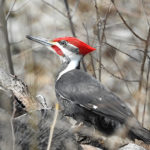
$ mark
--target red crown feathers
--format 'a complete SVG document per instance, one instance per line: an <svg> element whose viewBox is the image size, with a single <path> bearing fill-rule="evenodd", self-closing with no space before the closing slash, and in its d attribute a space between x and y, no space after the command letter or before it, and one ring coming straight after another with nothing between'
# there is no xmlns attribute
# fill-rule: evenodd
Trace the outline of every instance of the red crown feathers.
<svg viewBox="0 0 150 150"><path fill-rule="evenodd" d="M59 37L61 38L56 38L52 41L54 42L58 42L64 40L70 43L71 44L72 44L77 47L79 48L79 53L83 55L85 55L95 50L96 50L96 49L83 42L78 39L74 37Z"/></svg>

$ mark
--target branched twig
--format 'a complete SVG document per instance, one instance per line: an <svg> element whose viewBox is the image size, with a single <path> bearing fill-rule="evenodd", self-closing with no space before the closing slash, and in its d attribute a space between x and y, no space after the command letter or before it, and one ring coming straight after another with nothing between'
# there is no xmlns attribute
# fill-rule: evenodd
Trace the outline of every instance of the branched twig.
<svg viewBox="0 0 150 150"><path fill-rule="evenodd" d="M119 16L125 25L131 32L133 35L142 41L146 42L144 41L147 41L141 37L136 33L133 31L133 30L128 24L125 20L120 12L117 8L114 2L114 0L111 0L111 1L113 4Z"/></svg>
<svg viewBox="0 0 150 150"><path fill-rule="evenodd" d="M9 90L13 92L14 96L16 96L18 100L22 103L26 110L29 111L34 110L41 109L41 107L39 103L33 99L33 98L30 94L26 85L19 79L15 76L7 74L4 70L0 68L0 86L6 90L8 91Z"/></svg>
<svg viewBox="0 0 150 150"><path fill-rule="evenodd" d="M140 49L131 49L134 50L144 53L144 51ZM150 59L150 56L148 55L149 51L147 51L147 58Z"/></svg>
<svg viewBox="0 0 150 150"><path fill-rule="evenodd" d="M5 18L6 22L7 21L12 10L16 2L16 0L15 0L11 3L13 4L11 5L7 14Z"/></svg>
<svg viewBox="0 0 150 150"><path fill-rule="evenodd" d="M24 3L20 5L22 6L20 6L14 10L11 10L12 13L17 13L23 9L29 2L32 2L29 0L24 1L26 2L22 2Z"/></svg>

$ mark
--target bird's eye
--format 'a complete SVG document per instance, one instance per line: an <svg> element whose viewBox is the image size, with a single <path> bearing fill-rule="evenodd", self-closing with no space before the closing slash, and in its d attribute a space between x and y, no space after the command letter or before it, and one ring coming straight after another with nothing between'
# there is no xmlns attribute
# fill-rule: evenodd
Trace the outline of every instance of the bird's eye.
<svg viewBox="0 0 150 150"><path fill-rule="evenodd" d="M59 42L61 45L66 46L68 42L64 40L63 40Z"/></svg>

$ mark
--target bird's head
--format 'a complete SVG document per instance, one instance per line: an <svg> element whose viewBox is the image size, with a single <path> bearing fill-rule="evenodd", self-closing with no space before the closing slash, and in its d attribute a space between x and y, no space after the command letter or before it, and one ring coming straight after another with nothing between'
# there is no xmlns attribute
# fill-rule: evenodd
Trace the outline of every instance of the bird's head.
<svg viewBox="0 0 150 150"><path fill-rule="evenodd" d="M30 36L25 36L29 39L39 43L48 47L51 51L55 52L58 56L62 57L66 57L71 58L78 55L83 56L95 50L96 50L96 49L83 42L78 39L74 37L62 37L53 39L52 41L42 38Z"/></svg>

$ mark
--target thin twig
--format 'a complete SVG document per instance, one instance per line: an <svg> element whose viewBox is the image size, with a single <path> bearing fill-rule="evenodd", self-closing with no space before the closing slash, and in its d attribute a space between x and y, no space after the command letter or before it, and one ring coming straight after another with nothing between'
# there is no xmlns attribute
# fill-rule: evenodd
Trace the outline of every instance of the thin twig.
<svg viewBox="0 0 150 150"><path fill-rule="evenodd" d="M72 18L69 7L68 0L64 0L65 5L67 12L67 14L70 26L71 31L73 36L76 37L74 25L72 21ZM83 67L84 71L87 71L86 66L84 61L84 57L81 62Z"/></svg>
<svg viewBox="0 0 150 150"><path fill-rule="evenodd" d="M11 3L13 4L11 5L7 14L5 18L6 22L7 21L12 10L16 2L16 0L15 0Z"/></svg>
<svg viewBox="0 0 150 150"><path fill-rule="evenodd" d="M76 12L79 5L80 0L76 0L76 5L75 3L74 10L72 12L71 16L75 16L74 15Z"/></svg>
<svg viewBox="0 0 150 150"><path fill-rule="evenodd" d="M128 82L139 82L139 80L131 80L123 78L120 77L115 75L111 72L102 64L101 64L103 69L108 73L114 77L120 80L122 80ZM94 56L93 58L98 62L99 62L98 59L97 60Z"/></svg>
<svg viewBox="0 0 150 150"><path fill-rule="evenodd" d="M50 131L48 143L47 150L51 150L50 149L52 142L52 141L54 130L56 123L59 110L59 105L60 104L56 103L55 108L55 112L53 122L50 128Z"/></svg>
<svg viewBox="0 0 150 150"><path fill-rule="evenodd" d="M99 49L99 81L101 81L101 52L102 48L101 41L104 39L100 39L103 37L100 38L100 33L101 29L100 28L100 24L102 23L100 19L99 11L98 10L97 2L98 1L94 0L95 7L97 20L97 25L96 23L97 27L97 38L100 46ZM103 36L104 34L104 28L103 30Z"/></svg>
<svg viewBox="0 0 150 150"><path fill-rule="evenodd" d="M113 77L118 79L121 80L128 82L139 82L139 80L131 80L119 77L120 76L117 76L110 71L102 64L103 69L108 73L113 76Z"/></svg>
<svg viewBox="0 0 150 150"><path fill-rule="evenodd" d="M116 66L122 78L124 78L124 76L119 66L113 57L112 56L112 60ZM127 83L125 82L127 81L124 81L127 88L130 94L132 95L132 94Z"/></svg>
<svg viewBox="0 0 150 150"><path fill-rule="evenodd" d="M58 12L65 17L67 17L65 14L54 6L47 2L48 1L42 0L42 2L46 4L48 6L49 6Z"/></svg>
<svg viewBox="0 0 150 150"><path fill-rule="evenodd" d="M90 55L91 63L92 68L93 72L93 76L96 78L95 68L94 63L93 56L92 58L92 53L88 54ZM86 32L87 38L87 43L90 44L89 41L89 34L87 28L83 22L83 26Z"/></svg>
<svg viewBox="0 0 150 150"><path fill-rule="evenodd" d="M13 141L12 150L15 150L15 138L14 129L13 120L15 116L16 108L15 106L17 105L15 105L16 101L14 99L13 104L13 110L12 115L10 121L12 133L12 139Z"/></svg>
<svg viewBox="0 0 150 150"><path fill-rule="evenodd" d="M11 10L12 13L17 13L21 10L30 2L31 2L31 0L27 0L20 5L22 6L20 6L14 10Z"/></svg>
<svg viewBox="0 0 150 150"><path fill-rule="evenodd" d="M149 58L148 69L147 75L146 88L146 92L145 96L146 94L145 98L143 111L142 120L142 126L144 126L144 122L145 116L146 106L148 98L148 83L149 79L150 67L150 60Z"/></svg>
<svg viewBox="0 0 150 150"><path fill-rule="evenodd" d="M71 31L73 36L76 37L74 26L73 21L72 23L72 18L70 12L68 2L68 0L64 0L65 6L67 11L67 15L69 20L70 26Z"/></svg>
<svg viewBox="0 0 150 150"><path fill-rule="evenodd" d="M131 49L134 50L144 53L144 51L140 49ZM148 56L149 51L147 51L147 56L146 56L149 60L150 58L149 54Z"/></svg>
<svg viewBox="0 0 150 150"><path fill-rule="evenodd" d="M140 80L138 90L140 94L141 92L141 91L143 84L143 77L145 64L147 56L148 49L150 38L150 27L148 31L147 40L145 41L145 45L144 54L141 66ZM138 98L136 109L136 114L138 118L139 109L139 105L140 101Z"/></svg>
<svg viewBox="0 0 150 150"><path fill-rule="evenodd" d="M144 4L143 0L141 0L142 8L143 11L146 18L147 23L150 28L150 24L148 18L148 14L147 16L146 12L144 8L144 6L143 2Z"/></svg>
<svg viewBox="0 0 150 150"><path fill-rule="evenodd" d="M7 25L7 21L5 19L4 10L3 12L4 6L4 5L2 2L0 5L0 21L2 25L2 31L4 35L4 41L6 45L7 58L8 62L9 68L10 73L14 75L14 71L12 59L10 48L10 45L8 37Z"/></svg>
<svg viewBox="0 0 150 150"><path fill-rule="evenodd" d="M145 63L147 55L149 42L150 40L150 27L149 29L147 39L145 43L145 47L144 54L141 67L140 80L139 85L139 89L138 87L139 91L141 91L143 79L143 75L144 71Z"/></svg>
<svg viewBox="0 0 150 150"><path fill-rule="evenodd" d="M124 54L138 62L140 61L136 58L124 52L112 45L106 42L104 43L117 51L119 51L119 52Z"/></svg>
<svg viewBox="0 0 150 150"><path fill-rule="evenodd" d="M113 4L119 16L125 25L131 32L133 35L142 41L146 42L144 41L147 41L141 37L136 33L135 34L135 30L134 32L133 30L128 24L125 20L120 12L117 8L114 2L114 0L111 0L111 1Z"/></svg>
<svg viewBox="0 0 150 150"><path fill-rule="evenodd" d="M104 39L105 35L106 22L111 8L111 4L109 7L106 13L105 17L103 21L100 19L99 11L98 10L97 2L98 1L94 0L96 12L97 20L97 36L100 47L99 48L99 79L101 82L101 70L102 56L102 43ZM103 22L103 25L102 34L100 38L100 33L101 29L100 28L100 24L102 24Z"/></svg>

